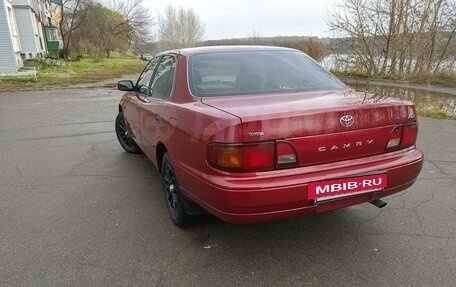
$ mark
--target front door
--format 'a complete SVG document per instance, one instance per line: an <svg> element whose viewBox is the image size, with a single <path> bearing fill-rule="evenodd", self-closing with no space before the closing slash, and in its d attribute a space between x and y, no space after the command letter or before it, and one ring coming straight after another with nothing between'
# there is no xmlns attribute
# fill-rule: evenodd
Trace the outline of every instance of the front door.
<svg viewBox="0 0 456 287"><path fill-rule="evenodd" d="M137 82L135 87L135 91L128 93L126 99L122 108L125 118L132 134L131 136L134 138L138 145L142 146L140 134L140 124L139 126L141 104L146 101L150 95L150 83L154 73L156 65L159 61L160 57L156 57L149 62L144 69Z"/></svg>
<svg viewBox="0 0 456 287"><path fill-rule="evenodd" d="M171 132L171 126L169 120L166 115L166 111L168 106L168 100L171 94L174 80L174 75L176 59L171 55L166 55L162 57L157 68L150 87L151 95L148 99L148 102L143 102L141 107L140 120L141 137L143 145L143 150L154 163L156 163L156 144L161 141L164 143Z"/></svg>

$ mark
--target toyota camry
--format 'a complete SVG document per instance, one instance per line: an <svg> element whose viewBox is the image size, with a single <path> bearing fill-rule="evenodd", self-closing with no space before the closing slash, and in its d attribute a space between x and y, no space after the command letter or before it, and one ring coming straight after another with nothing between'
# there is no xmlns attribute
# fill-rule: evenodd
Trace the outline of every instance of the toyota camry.
<svg viewBox="0 0 456 287"><path fill-rule="evenodd" d="M418 127L415 107L413 103L375 94L353 91L304 53L289 48L254 46L225 46L221 47L201 47L168 51L157 55L149 62L136 82L122 80L118 84L119 90L126 91L119 104L115 128L120 145L128 152L145 154L161 173L165 200L171 220L178 226L186 226L195 215L208 212L226 221L234 223L251 223L324 212L368 202L380 207L387 203L380 199L411 187L422 169L423 154L416 146Z"/></svg>

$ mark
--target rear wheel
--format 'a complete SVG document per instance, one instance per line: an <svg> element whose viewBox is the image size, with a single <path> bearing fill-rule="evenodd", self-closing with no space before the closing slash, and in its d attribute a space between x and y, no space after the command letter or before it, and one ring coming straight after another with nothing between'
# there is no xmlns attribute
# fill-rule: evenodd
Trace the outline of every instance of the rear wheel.
<svg viewBox="0 0 456 287"><path fill-rule="evenodd" d="M166 151L162 160L162 179L165 196L166 203L170 217L173 222L176 226L183 227L187 226L191 221L191 216L186 213L184 206L184 201L183 196L180 191L178 182L172 165L169 156Z"/></svg>
<svg viewBox="0 0 456 287"><path fill-rule="evenodd" d="M120 144L127 152L132 153L139 153L142 151L141 150L131 136L127 127L127 124L124 117L122 112L121 112L117 115L115 123L115 129L118 140Z"/></svg>

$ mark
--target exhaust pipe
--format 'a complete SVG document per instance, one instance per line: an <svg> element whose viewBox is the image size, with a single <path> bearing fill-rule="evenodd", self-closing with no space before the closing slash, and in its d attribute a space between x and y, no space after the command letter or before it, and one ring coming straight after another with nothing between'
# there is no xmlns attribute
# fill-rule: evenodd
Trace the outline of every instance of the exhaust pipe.
<svg viewBox="0 0 456 287"><path fill-rule="evenodd" d="M380 199L377 199L369 202L379 208L382 208L387 205L387 202L384 201Z"/></svg>

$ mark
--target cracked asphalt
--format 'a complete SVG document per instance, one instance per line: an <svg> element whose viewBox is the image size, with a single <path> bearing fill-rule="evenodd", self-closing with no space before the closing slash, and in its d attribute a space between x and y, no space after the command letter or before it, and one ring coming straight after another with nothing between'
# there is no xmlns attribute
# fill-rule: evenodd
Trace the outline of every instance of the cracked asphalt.
<svg viewBox="0 0 456 287"><path fill-rule="evenodd" d="M329 213L277 222L252 225L230 225L210 216L200 218L192 228L183 229L176 228L168 218L157 172L144 156L125 153L117 142L113 127L121 92L100 88L0 93L0 286L456 286L456 121L437 120L420 118L420 132L418 146L424 151L426 159L423 170L416 184L405 192L386 198L388 205L382 209L365 204Z"/></svg>

